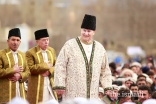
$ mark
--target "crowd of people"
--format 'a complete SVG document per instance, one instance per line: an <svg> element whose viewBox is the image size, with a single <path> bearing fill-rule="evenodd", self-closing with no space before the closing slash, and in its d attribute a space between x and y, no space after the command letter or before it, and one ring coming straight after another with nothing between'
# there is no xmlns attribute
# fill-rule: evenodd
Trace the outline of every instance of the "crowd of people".
<svg viewBox="0 0 156 104"><path fill-rule="evenodd" d="M81 29L81 33L78 37L68 40L64 45L60 51L59 55L56 57L55 49L49 46L49 35L47 29L40 29L35 31L34 34L36 42L36 46L28 50L25 54L17 48L20 46L22 35L19 28L14 28L9 31L7 40L8 48L4 49L3 48L0 52L0 104L59 104L57 103L64 104L147 104L156 100L156 78L155 74L156 72L154 64L154 60L152 57L148 57L146 65L142 65L142 63L138 62L131 62L124 65L120 65L113 62L109 63L106 51L102 44L95 40L94 39L96 28L96 17L92 15L85 14L82 22ZM148 101L148 99L152 99Z"/></svg>
<svg viewBox="0 0 156 104"><path fill-rule="evenodd" d="M119 65L118 65L114 62L109 63L109 66L111 70L112 74L112 87L103 89L101 85L99 88L99 98L107 104L121 104L125 102L133 102L136 104L143 104L144 101L153 98L151 99L156 99L156 72L154 62L154 58L150 56L146 59L146 63L142 64L141 62L132 62L124 64L123 66Z"/></svg>

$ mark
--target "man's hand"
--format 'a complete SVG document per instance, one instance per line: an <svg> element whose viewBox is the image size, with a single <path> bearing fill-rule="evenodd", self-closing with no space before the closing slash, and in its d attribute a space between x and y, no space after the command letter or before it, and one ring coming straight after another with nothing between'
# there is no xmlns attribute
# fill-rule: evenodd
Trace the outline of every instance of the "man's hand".
<svg viewBox="0 0 156 104"><path fill-rule="evenodd" d="M7 79L13 82L16 82L17 80L15 76L12 77Z"/></svg>
<svg viewBox="0 0 156 104"><path fill-rule="evenodd" d="M53 90L59 95L63 95L65 92L65 90Z"/></svg>
<svg viewBox="0 0 156 104"><path fill-rule="evenodd" d="M18 66L18 64L15 64L13 68L15 73L23 72L23 67L22 66Z"/></svg>
<svg viewBox="0 0 156 104"><path fill-rule="evenodd" d="M17 81L21 79L22 78L20 74L19 73L15 73L14 76L15 77Z"/></svg>
<svg viewBox="0 0 156 104"><path fill-rule="evenodd" d="M50 75L50 73L51 72L47 71L41 74L43 77L46 77Z"/></svg>
<svg viewBox="0 0 156 104"><path fill-rule="evenodd" d="M47 62L47 64L49 68L53 67L53 64L49 62Z"/></svg>
<svg viewBox="0 0 156 104"><path fill-rule="evenodd" d="M20 74L19 73L15 73L13 77L8 78L10 81L15 82L21 79L22 78Z"/></svg>

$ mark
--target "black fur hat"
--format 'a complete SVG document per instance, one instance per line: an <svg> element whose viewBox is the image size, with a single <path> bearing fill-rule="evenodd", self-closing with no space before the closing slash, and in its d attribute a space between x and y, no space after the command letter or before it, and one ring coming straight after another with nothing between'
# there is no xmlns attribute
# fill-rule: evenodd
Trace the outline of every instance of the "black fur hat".
<svg viewBox="0 0 156 104"><path fill-rule="evenodd" d="M35 39L37 40L41 38L48 37L49 37L49 35L47 29L43 29L35 31Z"/></svg>
<svg viewBox="0 0 156 104"><path fill-rule="evenodd" d="M18 28L14 28L10 30L8 36L8 40L11 36L15 36L20 38L21 40L21 36L20 29Z"/></svg>
<svg viewBox="0 0 156 104"><path fill-rule="evenodd" d="M81 27L82 28L93 30L96 30L96 17L91 15L85 14Z"/></svg>

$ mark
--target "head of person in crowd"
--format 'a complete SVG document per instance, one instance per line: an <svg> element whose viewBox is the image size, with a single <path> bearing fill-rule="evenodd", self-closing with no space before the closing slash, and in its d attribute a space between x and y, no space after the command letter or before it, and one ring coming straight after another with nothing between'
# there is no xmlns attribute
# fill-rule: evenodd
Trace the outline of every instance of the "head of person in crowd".
<svg viewBox="0 0 156 104"><path fill-rule="evenodd" d="M138 86L135 84L131 84L129 89L133 92L132 93L131 97L132 101L138 100Z"/></svg>
<svg viewBox="0 0 156 104"><path fill-rule="evenodd" d="M122 71L129 68L130 67L129 63L125 63L122 67L121 71L122 69Z"/></svg>
<svg viewBox="0 0 156 104"><path fill-rule="evenodd" d="M107 87L105 88L104 89L104 95L108 95L106 96L112 97L112 93L113 91L112 87Z"/></svg>
<svg viewBox="0 0 156 104"><path fill-rule="evenodd" d="M156 99L156 92L155 90L152 94L151 98Z"/></svg>
<svg viewBox="0 0 156 104"><path fill-rule="evenodd" d="M136 83L136 82L132 77L128 77L126 78L125 79L125 85L128 89L130 86L130 85Z"/></svg>
<svg viewBox="0 0 156 104"><path fill-rule="evenodd" d="M83 43L87 44L91 44L92 43L94 34L95 34L96 27L95 23L96 25L96 17L92 15L85 14L81 27L81 34L80 39Z"/></svg>
<svg viewBox="0 0 156 104"><path fill-rule="evenodd" d="M113 100L117 100L118 98L118 93L119 87L116 85L112 85L113 93L112 94L112 98Z"/></svg>
<svg viewBox="0 0 156 104"><path fill-rule="evenodd" d="M49 44L49 35L47 29L42 29L35 31L35 37L37 45L43 50L46 50L48 48Z"/></svg>
<svg viewBox="0 0 156 104"><path fill-rule="evenodd" d="M99 94L98 95L101 100L104 96L104 89L101 87L99 87Z"/></svg>
<svg viewBox="0 0 156 104"><path fill-rule="evenodd" d="M152 81L156 80L154 78L154 72L150 71L148 71L147 74Z"/></svg>
<svg viewBox="0 0 156 104"><path fill-rule="evenodd" d="M141 64L138 62L133 62L130 66L130 68L133 72L137 74L141 74Z"/></svg>
<svg viewBox="0 0 156 104"><path fill-rule="evenodd" d="M118 104L122 104L126 102L131 102L131 94L129 89L127 88L120 88L120 90L118 92Z"/></svg>
<svg viewBox="0 0 156 104"><path fill-rule="evenodd" d="M138 93L138 100L141 104L146 100L150 98L151 98L151 94L152 94L150 87L149 87L145 85L141 85L143 86L139 86Z"/></svg>
<svg viewBox="0 0 156 104"><path fill-rule="evenodd" d="M117 76L118 74L118 72L116 70L116 66L115 62L111 62L110 64L109 62L109 66L113 76Z"/></svg>
<svg viewBox="0 0 156 104"><path fill-rule="evenodd" d="M139 79L139 81L138 79L136 83L138 87L145 85L147 85L147 81L143 79Z"/></svg>
<svg viewBox="0 0 156 104"><path fill-rule="evenodd" d="M142 73L146 73L151 70L150 69L148 66L144 66L140 69L142 69Z"/></svg>
<svg viewBox="0 0 156 104"><path fill-rule="evenodd" d="M138 92L138 88L137 84L131 84L129 88L132 92L133 93L137 93Z"/></svg>
<svg viewBox="0 0 156 104"><path fill-rule="evenodd" d="M137 80L144 79L142 80L146 80L146 76L142 74L140 74L139 76L138 74Z"/></svg>
<svg viewBox="0 0 156 104"><path fill-rule="evenodd" d="M132 71L129 69L125 69L121 72L120 76L124 78L131 77L133 77L133 71Z"/></svg>
<svg viewBox="0 0 156 104"><path fill-rule="evenodd" d="M149 68L154 67L154 60L153 56L148 56L146 62L146 64Z"/></svg>
<svg viewBox="0 0 156 104"><path fill-rule="evenodd" d="M148 78L146 78L147 86L151 87L151 86L153 83L152 78L151 80L148 76Z"/></svg>
<svg viewBox="0 0 156 104"><path fill-rule="evenodd" d="M20 29L18 28L14 28L9 31L7 43L9 48L13 51L17 51L18 47L19 48L21 41L21 36Z"/></svg>

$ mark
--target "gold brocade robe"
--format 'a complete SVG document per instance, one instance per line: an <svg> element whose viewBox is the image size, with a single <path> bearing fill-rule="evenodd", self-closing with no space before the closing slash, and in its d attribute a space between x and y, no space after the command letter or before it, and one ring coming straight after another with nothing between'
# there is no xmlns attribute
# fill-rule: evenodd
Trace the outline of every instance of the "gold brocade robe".
<svg viewBox="0 0 156 104"><path fill-rule="evenodd" d="M45 72L49 70L50 72L49 78L51 86L52 88L53 84L54 72L54 67L49 69L48 65L44 61L41 50L40 49L37 45L36 47L34 47L27 51L26 54L28 64L31 74L31 75L28 80L28 85L27 100L28 100L30 104L37 104L42 101L43 95L44 97L43 93L44 77L40 75L40 74ZM54 49L50 47L48 47L46 51L48 57L48 61L52 63L53 65L54 66L55 64L56 59L56 55ZM56 99L56 93L53 92L53 93L55 96Z"/></svg>
<svg viewBox="0 0 156 104"><path fill-rule="evenodd" d="M12 98L16 96L16 83L14 82L9 81L8 78L9 78L14 76L14 72L13 67L15 64L14 60L13 55L10 49L5 49L0 51L0 103L5 102L9 102ZM24 71L20 73L22 77L23 78L19 81L20 93L21 97L25 99L26 97L24 87L24 83L22 82L26 81L30 73L27 65L26 58L24 53L20 51L16 51L19 53L17 53L18 59L18 64L19 66L23 66L24 70Z"/></svg>

